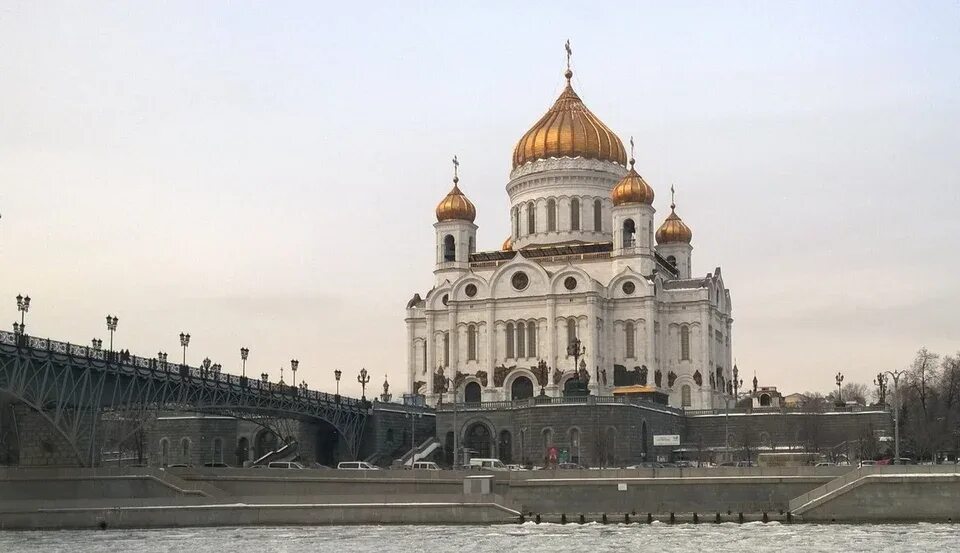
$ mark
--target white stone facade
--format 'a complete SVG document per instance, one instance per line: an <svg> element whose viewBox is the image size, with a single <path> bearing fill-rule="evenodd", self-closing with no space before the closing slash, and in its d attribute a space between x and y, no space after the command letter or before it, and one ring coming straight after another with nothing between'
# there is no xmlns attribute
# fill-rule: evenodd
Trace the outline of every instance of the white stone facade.
<svg viewBox="0 0 960 553"><path fill-rule="evenodd" d="M565 158L532 161L514 170L508 185L513 251L473 252L477 228L471 221L445 221L435 224L437 257L435 287L424 296L415 295L406 308L408 383L411 392L424 394L429 405L441 400L435 380L464 374L457 401L503 401L525 396L540 393L537 370L545 362L549 375L543 391L549 396L562 396L565 382L574 376L574 359L567 355L568 338L574 331L584 347L590 394L611 395L616 369L638 372L645 368L646 383L669 395L669 405L693 409L722 407L729 396L732 366L732 325L730 296L718 269L700 278L691 277L691 246L685 242L654 246L654 208L644 204L613 205L609 193L627 169L610 161Z"/></svg>

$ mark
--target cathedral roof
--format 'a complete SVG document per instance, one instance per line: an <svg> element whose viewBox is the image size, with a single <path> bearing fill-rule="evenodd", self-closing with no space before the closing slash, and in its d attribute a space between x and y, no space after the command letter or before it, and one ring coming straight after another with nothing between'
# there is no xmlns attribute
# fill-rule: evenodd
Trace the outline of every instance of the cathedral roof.
<svg viewBox="0 0 960 553"><path fill-rule="evenodd" d="M690 243L692 239L692 231L680 218L675 211L675 205L671 205L671 213L661 225L656 232L656 240L658 244L681 243Z"/></svg>
<svg viewBox="0 0 960 553"><path fill-rule="evenodd" d="M514 150L512 167L516 168L529 162L541 159L558 158L574 158L579 157L614 162L622 165L626 165L626 155L623 144L615 134L587 108L572 87L570 80L573 73L568 69L565 75L567 80L566 86L551 108L519 140Z"/></svg>
<svg viewBox="0 0 960 553"><path fill-rule="evenodd" d="M652 205L654 198L654 191L634 169L635 160L631 157L630 162L630 168L626 175L615 185L611 193L611 197L614 205L617 206L634 203L640 203L648 205Z"/></svg>
<svg viewBox="0 0 960 553"><path fill-rule="evenodd" d="M458 178L454 177L454 185L451 190L438 205L436 209L436 215L438 222L453 220L464 220L472 223L476 217L476 209L474 205L463 193L458 186Z"/></svg>

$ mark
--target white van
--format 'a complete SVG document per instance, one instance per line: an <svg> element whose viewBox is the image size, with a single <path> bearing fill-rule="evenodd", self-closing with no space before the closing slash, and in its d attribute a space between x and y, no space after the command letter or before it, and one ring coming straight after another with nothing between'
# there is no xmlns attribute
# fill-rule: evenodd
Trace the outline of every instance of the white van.
<svg viewBox="0 0 960 553"><path fill-rule="evenodd" d="M435 462L423 461L418 461L413 463L412 470L422 470L437 471L441 470L439 466Z"/></svg>
<svg viewBox="0 0 960 553"><path fill-rule="evenodd" d="M350 462L342 462L338 463L337 470L379 470L379 467L374 466L366 462L360 461L354 461Z"/></svg>
<svg viewBox="0 0 960 553"><path fill-rule="evenodd" d="M295 462L271 462L268 464L268 468L293 469L301 469L305 468L299 463Z"/></svg>
<svg viewBox="0 0 960 553"><path fill-rule="evenodd" d="M510 470L498 459L492 458L471 458L469 467L472 469L476 469L496 471L506 471Z"/></svg>

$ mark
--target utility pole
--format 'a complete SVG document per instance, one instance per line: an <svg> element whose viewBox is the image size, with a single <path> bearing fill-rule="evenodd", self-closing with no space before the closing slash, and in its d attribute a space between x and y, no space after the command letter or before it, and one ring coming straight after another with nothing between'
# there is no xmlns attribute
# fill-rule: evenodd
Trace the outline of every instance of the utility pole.
<svg viewBox="0 0 960 553"><path fill-rule="evenodd" d="M901 376L907 372L904 370L900 370L896 371L885 371L893 378L894 384L894 392L896 396L896 404L894 413L895 455L894 464L900 464L900 448L899 425L899 413L902 407L898 381Z"/></svg>

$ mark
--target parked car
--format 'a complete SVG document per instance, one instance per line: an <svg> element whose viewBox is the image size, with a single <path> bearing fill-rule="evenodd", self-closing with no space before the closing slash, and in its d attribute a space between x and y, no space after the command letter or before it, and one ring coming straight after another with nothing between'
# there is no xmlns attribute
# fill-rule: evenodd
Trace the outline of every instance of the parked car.
<svg viewBox="0 0 960 553"><path fill-rule="evenodd" d="M422 470L437 471L441 470L437 463L428 461L418 461L413 463L412 470Z"/></svg>
<svg viewBox="0 0 960 553"><path fill-rule="evenodd" d="M476 469L496 471L508 471L507 467L499 459L489 458L470 458L469 468Z"/></svg>
<svg viewBox="0 0 960 553"><path fill-rule="evenodd" d="M570 462L560 463L557 465L557 469L568 470L582 470L585 468L578 464Z"/></svg>
<svg viewBox="0 0 960 553"><path fill-rule="evenodd" d="M285 469L305 469L301 464L297 462L287 461L277 461L275 462L270 462L267 466L268 468Z"/></svg>
<svg viewBox="0 0 960 553"><path fill-rule="evenodd" d="M230 468L230 465L220 462L208 462L203 465L204 467L213 468Z"/></svg>
<svg viewBox="0 0 960 553"><path fill-rule="evenodd" d="M337 470L380 470L379 467L375 466L363 461L351 461L349 462L342 462L338 463Z"/></svg>

